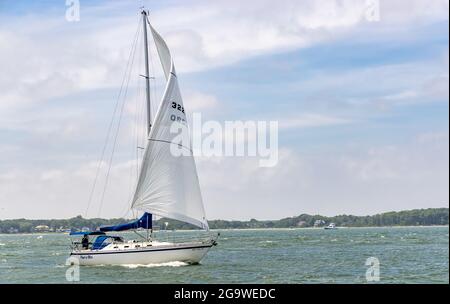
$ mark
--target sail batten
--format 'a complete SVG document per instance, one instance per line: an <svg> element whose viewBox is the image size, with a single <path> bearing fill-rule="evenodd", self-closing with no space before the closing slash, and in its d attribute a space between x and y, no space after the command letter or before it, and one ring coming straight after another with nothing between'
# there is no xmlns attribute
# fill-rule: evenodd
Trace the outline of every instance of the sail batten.
<svg viewBox="0 0 450 304"><path fill-rule="evenodd" d="M175 136L181 135L171 133L170 129L173 123L178 123L187 126L180 131L188 134L182 134L183 138L190 138L184 107L172 57L166 43L150 24L150 27L166 79L166 87L149 135L141 166L139 177L132 203L132 208L138 210L189 223L204 229L208 229L194 158L192 152L192 147L187 147L185 142L181 147L187 151L182 155L178 156L171 154L171 145L178 144L174 142Z"/></svg>

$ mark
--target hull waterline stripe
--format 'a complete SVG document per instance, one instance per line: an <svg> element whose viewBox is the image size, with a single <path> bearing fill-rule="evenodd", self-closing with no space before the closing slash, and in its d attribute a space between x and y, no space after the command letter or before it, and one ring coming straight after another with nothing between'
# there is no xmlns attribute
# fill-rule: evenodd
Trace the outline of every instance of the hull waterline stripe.
<svg viewBox="0 0 450 304"><path fill-rule="evenodd" d="M143 250L132 250L134 251L118 250L117 252L111 251L105 252L101 252L81 253L73 253L73 251L70 255L92 255L113 254L134 253L154 252L157 251L183 250L190 249L210 248L214 245L205 245L203 246L188 247L176 248L157 249Z"/></svg>

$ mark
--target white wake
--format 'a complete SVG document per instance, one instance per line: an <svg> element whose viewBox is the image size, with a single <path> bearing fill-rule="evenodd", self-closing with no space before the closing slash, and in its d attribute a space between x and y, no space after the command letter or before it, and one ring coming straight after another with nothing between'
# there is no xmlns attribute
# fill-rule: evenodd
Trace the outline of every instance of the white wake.
<svg viewBox="0 0 450 304"><path fill-rule="evenodd" d="M132 269L140 267L152 268L155 267L177 267L190 265L188 263L177 261L173 261L175 262L158 263L144 264L124 264L119 266L121 266Z"/></svg>

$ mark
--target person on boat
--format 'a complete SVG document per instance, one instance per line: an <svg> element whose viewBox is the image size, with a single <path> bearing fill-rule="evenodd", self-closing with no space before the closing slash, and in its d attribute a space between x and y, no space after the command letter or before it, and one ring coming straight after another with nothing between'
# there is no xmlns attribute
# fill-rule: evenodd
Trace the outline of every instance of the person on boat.
<svg viewBox="0 0 450 304"><path fill-rule="evenodd" d="M88 249L89 245L89 239L87 234L86 233L83 237L81 242L83 250L84 249Z"/></svg>

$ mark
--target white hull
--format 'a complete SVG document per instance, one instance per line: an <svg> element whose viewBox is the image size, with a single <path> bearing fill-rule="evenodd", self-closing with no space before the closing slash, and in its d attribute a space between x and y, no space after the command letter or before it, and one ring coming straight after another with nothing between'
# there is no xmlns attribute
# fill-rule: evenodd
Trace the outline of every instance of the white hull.
<svg viewBox="0 0 450 304"><path fill-rule="evenodd" d="M77 259L80 265L126 265L137 264L142 265L168 263L169 262L183 262L191 264L197 264L207 253L213 245L211 244L205 244L197 243L195 244L189 243L183 244L174 244L162 246L155 246L152 248L128 249L120 250L98 250L87 250L73 251L71 254L71 258Z"/></svg>
<svg viewBox="0 0 450 304"><path fill-rule="evenodd" d="M337 229L336 225L333 223L331 223L327 226L323 228L326 230L333 230Z"/></svg>

